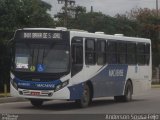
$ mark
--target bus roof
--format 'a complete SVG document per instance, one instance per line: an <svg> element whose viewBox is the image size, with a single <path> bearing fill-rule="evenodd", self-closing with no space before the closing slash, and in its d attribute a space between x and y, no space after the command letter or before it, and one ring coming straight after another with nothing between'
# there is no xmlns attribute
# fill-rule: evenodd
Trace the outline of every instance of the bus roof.
<svg viewBox="0 0 160 120"><path fill-rule="evenodd" d="M92 33L80 31L69 31L71 32L71 36L85 37L98 38L112 40L121 40L125 41L123 40L127 41L131 41L144 42L151 43L151 40L146 38L132 37L125 36L122 34L109 35L104 33L105 32L98 32Z"/></svg>
<svg viewBox="0 0 160 120"><path fill-rule="evenodd" d="M58 27L54 28L28 28L18 29L21 30L56 30L67 31L67 28L63 27Z"/></svg>
<svg viewBox="0 0 160 120"><path fill-rule="evenodd" d="M103 32L97 31L99 32L91 33L87 31L76 29L68 29L64 27L57 27L55 28L29 28L17 29L20 30L44 30L48 31L46 30L52 31L56 30L57 31L69 31L71 33L71 37L77 36L78 37L86 37L97 38L108 39L113 40L111 39L115 40L132 41L142 42L146 42L151 43L151 40L146 38L133 37L129 37L125 36L122 34L118 34L110 35L106 34Z"/></svg>

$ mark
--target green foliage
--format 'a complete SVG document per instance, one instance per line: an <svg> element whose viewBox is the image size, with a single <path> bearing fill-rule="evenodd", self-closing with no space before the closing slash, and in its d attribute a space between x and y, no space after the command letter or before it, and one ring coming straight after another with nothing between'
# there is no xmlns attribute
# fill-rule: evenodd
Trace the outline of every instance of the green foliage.
<svg viewBox="0 0 160 120"><path fill-rule="evenodd" d="M21 9L19 9L18 13L17 11L18 17L18 22L20 27L53 27L53 19L51 17L46 11L51 9L51 6L48 4L39 0L22 0L21 3Z"/></svg>
<svg viewBox="0 0 160 120"><path fill-rule="evenodd" d="M68 28L72 28L75 27L77 19L79 18L79 16L86 13L86 8L82 6L78 6L74 7L75 6L69 6L67 9L67 20L68 18L67 22L67 26ZM62 12L57 13L55 16L55 18L59 19L58 20L56 24L56 26L64 26L65 14L65 8L63 5L62 10Z"/></svg>
<svg viewBox="0 0 160 120"><path fill-rule="evenodd" d="M68 22L68 27L71 28L81 29L86 30L90 32L102 31L106 33L107 34L112 34L119 33L123 34L127 36L136 36L137 34L137 29L139 25L138 23L132 20L130 20L125 16L118 15L114 17L108 16L105 15L100 12L92 12L87 13L79 14L77 18L70 18Z"/></svg>
<svg viewBox="0 0 160 120"><path fill-rule="evenodd" d="M12 36L14 31L19 28L28 27L54 27L54 22L50 15L46 12L51 9L51 5L40 0L0 0L0 33L1 37L0 39L8 39Z"/></svg>

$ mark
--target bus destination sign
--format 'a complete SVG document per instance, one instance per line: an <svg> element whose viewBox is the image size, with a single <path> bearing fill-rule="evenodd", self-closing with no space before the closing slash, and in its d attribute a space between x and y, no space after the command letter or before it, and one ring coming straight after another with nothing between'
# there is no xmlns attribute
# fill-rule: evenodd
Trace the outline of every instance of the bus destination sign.
<svg viewBox="0 0 160 120"><path fill-rule="evenodd" d="M54 33L40 32L24 32L22 37L25 39L62 39L62 34L60 33Z"/></svg>

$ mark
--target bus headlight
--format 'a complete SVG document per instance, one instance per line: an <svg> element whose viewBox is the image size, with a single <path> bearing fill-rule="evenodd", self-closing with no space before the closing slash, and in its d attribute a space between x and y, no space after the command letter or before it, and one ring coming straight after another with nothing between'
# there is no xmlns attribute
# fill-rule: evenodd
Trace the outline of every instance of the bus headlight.
<svg viewBox="0 0 160 120"><path fill-rule="evenodd" d="M55 91L57 91L62 88L62 85L60 84L56 86Z"/></svg>
<svg viewBox="0 0 160 120"><path fill-rule="evenodd" d="M55 92L59 90L68 85L69 81L69 80L65 81L63 83L59 84L55 87Z"/></svg>
<svg viewBox="0 0 160 120"><path fill-rule="evenodd" d="M62 83L62 87L66 87L64 86L68 85L68 81L69 80L65 81Z"/></svg>
<svg viewBox="0 0 160 120"><path fill-rule="evenodd" d="M16 90L18 90L18 86L16 82L15 83L14 78L11 82L11 83Z"/></svg>
<svg viewBox="0 0 160 120"><path fill-rule="evenodd" d="M14 81L15 77L13 73L10 73L10 76L11 80L10 81L13 86L16 90L18 90L18 86L16 82Z"/></svg>
<svg viewBox="0 0 160 120"><path fill-rule="evenodd" d="M14 74L12 73L10 73L10 76L12 80L15 78Z"/></svg>
<svg viewBox="0 0 160 120"><path fill-rule="evenodd" d="M15 89L18 90L18 86L16 82L13 81L13 84L12 84Z"/></svg>

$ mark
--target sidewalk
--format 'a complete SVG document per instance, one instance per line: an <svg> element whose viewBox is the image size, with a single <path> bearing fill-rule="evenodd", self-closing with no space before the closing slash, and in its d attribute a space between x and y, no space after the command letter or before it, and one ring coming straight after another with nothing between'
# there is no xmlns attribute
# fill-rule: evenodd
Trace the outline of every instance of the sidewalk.
<svg viewBox="0 0 160 120"><path fill-rule="evenodd" d="M151 86L153 87L151 88L160 88L160 84L156 84Z"/></svg>
<svg viewBox="0 0 160 120"><path fill-rule="evenodd" d="M2 97L4 98L0 98L0 104L5 103L16 102L20 102L27 101L27 100L22 98L8 97Z"/></svg>
<svg viewBox="0 0 160 120"><path fill-rule="evenodd" d="M4 95L0 95L0 104L5 103L15 102L19 102L28 101L26 99L22 98L10 97L12 96L7 95L7 97L4 97Z"/></svg>

